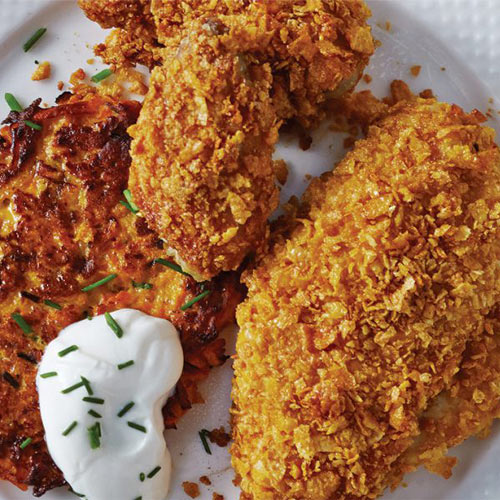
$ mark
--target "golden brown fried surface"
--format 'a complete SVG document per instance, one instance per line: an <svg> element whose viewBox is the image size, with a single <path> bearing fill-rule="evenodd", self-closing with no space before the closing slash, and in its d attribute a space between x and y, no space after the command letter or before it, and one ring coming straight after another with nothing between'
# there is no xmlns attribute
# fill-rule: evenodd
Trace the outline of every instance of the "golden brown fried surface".
<svg viewBox="0 0 500 500"><path fill-rule="evenodd" d="M158 230L172 253L187 272L201 280L214 276L222 270L236 269L245 255L262 241L266 233L268 216L278 205L278 192L274 179L272 152L278 134L275 115L268 97L271 79L268 67L247 64L244 58L221 54L221 41L199 25L193 32L181 55L170 62L153 70L150 86L138 123L131 129L133 165L131 171L130 188L138 205L142 208L149 223Z"/></svg>
<svg viewBox="0 0 500 500"><path fill-rule="evenodd" d="M246 499L338 499L375 498L388 486L397 484L405 472L422 463L445 475L452 463L442 458L448 447L481 430L498 414L498 372L488 364L498 358L498 304L500 297L500 154L491 129L480 126L480 114L467 115L456 106L421 99L393 106L332 172L312 182L287 239L283 238L246 279L250 296L238 309L237 317L241 330L238 338L233 393L234 404L233 463Z"/></svg>
<svg viewBox="0 0 500 500"><path fill-rule="evenodd" d="M166 242L169 250L190 274L201 281L224 271L236 269L248 253L262 244L267 230L266 221L277 205L278 195L271 157L282 119L297 118L310 125L320 116L321 105L330 94L344 92L354 86L373 49L373 41L365 21L369 11L362 2L326 2L299 4L282 0L268 3L245 3L202 5L159 1L152 4L160 40L166 47L163 52L164 64L153 71L149 92L138 123L131 132L135 140L132 146L131 190L149 223Z"/></svg>
<svg viewBox="0 0 500 500"><path fill-rule="evenodd" d="M128 181L130 138L125 130L137 120L139 104L133 101L121 101L92 94L70 96L67 92L54 108L40 109L38 100L22 114L12 112L0 134L0 477L23 488L33 484L36 496L64 482L62 475L51 460L45 445L43 427L39 416L35 374L45 346L65 327L88 316L131 306L153 315L170 319L180 331L185 357L184 371L175 393L164 409L165 422L169 428L194 403L202 401L197 389L197 382L206 377L210 367L219 365L225 360L223 340L217 337L220 329L230 322L241 296L237 276L228 274L204 285L212 294L183 313L179 307L202 291L202 287L194 280L153 261L166 256L161 240L147 225L144 218L133 215L120 202ZM82 293L81 288L112 273L119 275L115 280L88 293ZM26 335L11 317L13 313L21 314L34 331ZM24 125L26 119L39 123L44 128L40 132ZM24 451L19 446L27 436L34 441ZM45 299L62 305L61 311L47 306ZM151 284L149 289L134 286L133 282Z"/></svg>

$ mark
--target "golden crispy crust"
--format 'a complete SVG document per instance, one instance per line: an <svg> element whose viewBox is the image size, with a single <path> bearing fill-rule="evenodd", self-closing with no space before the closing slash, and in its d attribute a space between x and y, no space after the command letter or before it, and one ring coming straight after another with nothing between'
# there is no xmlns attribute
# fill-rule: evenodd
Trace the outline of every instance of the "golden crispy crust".
<svg viewBox="0 0 500 500"><path fill-rule="evenodd" d="M262 240L266 232L266 219L277 206L278 196L271 157L277 134L275 116L268 97L271 78L268 68L246 64L244 56L221 55L220 40L200 25L179 52L179 57L153 70L150 86L138 123L130 131L134 139L131 150L133 159L130 182L131 191L149 222L161 234L170 250L187 271L198 279L206 279L223 270L236 269L244 256Z"/></svg>
<svg viewBox="0 0 500 500"><path fill-rule="evenodd" d="M266 3L235 3L237 7L222 3L215 8L195 6L174 9L176 2L154 2L153 7L161 42L165 45L163 65L154 69L148 94L138 124L130 130L134 140L132 147L131 189L150 224L165 240L170 251L189 273L201 280L238 267L246 255L264 241L267 218L276 207L278 196L271 157L281 119L296 117L308 122L319 115L319 107L329 93L355 84L373 49L373 41L365 22L368 11L361 2L319 3L315 5L279 1Z"/></svg>
<svg viewBox="0 0 500 500"><path fill-rule="evenodd" d="M153 315L170 319L180 331L185 357L185 367L175 394L169 401L164 411L166 425L172 427L180 416L193 404L202 400L196 388L198 381L206 377L211 366L219 365L225 360L223 340L218 338L218 331L231 321L241 294L237 275L224 275L206 285L213 293L186 312L179 311L181 305L201 292L202 287L192 279L153 262L155 258L166 256L162 243L143 218L135 216L119 203L128 180L130 138L125 130L138 119L139 103L132 101L121 101L96 95L74 96L68 93L62 96L57 107L40 109L38 100L22 114L12 112L0 134L0 374L0 477L22 487L33 484L35 496L64 483L63 477L50 458L46 448L35 383L36 370L45 346L66 326L85 317L121 308L132 307ZM81 293L81 288L111 273L118 273L118 279L89 293ZM33 329L33 334L25 335L11 317L14 312L20 313ZM132 287L132 281L152 283L153 288L149 290ZM23 124L26 118L42 125L42 131L37 131ZM60 312L43 304L47 298L64 307ZM26 436L33 439L32 444L22 451L20 445Z"/></svg>
<svg viewBox="0 0 500 500"><path fill-rule="evenodd" d="M396 485L405 471L422 462L439 470L439 459L448 447L482 428L467 411L475 412L483 399L480 379L495 378L496 373L478 375L479 366L469 354L479 347L483 359L496 351L496 342L491 340L491 315L500 298L500 153L493 141L494 131L479 125L480 114L466 115L460 108L428 99L396 104L383 120L370 127L367 139L360 141L333 172L314 181L306 193L287 240L282 239L246 280L250 296L238 309L237 317L241 330L238 338L233 393L234 406L233 463L246 499L336 499L375 498L389 485ZM432 461L419 451L418 439L427 425L431 435L433 427L426 410L447 392L459 398L461 425L453 437L453 427L432 439L442 447L435 449L429 436L424 438L433 454ZM494 402L485 421L494 416L499 400ZM456 375L462 367L466 382ZM486 397L494 391L496 384L485 392ZM416 453L404 454L413 445ZM475 391L475 403L467 401ZM444 413L451 421L452 410Z"/></svg>

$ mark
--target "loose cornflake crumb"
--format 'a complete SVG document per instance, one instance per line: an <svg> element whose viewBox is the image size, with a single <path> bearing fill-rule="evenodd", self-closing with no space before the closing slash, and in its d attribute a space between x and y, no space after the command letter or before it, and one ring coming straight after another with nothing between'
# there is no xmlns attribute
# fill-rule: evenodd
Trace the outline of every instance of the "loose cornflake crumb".
<svg viewBox="0 0 500 500"><path fill-rule="evenodd" d="M51 73L51 65L48 61L44 61L37 66L31 77L31 80L36 81L44 80L49 78Z"/></svg>
<svg viewBox="0 0 500 500"><path fill-rule="evenodd" d="M418 77L420 73L422 67L420 66L422 65L415 65L410 68L410 69L411 74L415 77Z"/></svg>
<svg viewBox="0 0 500 500"><path fill-rule="evenodd" d="M226 447L231 440L231 435L226 432L223 426L218 429L211 430L208 434L209 440L213 443L218 445L220 447Z"/></svg>
<svg viewBox="0 0 500 500"><path fill-rule="evenodd" d="M199 481L203 484L208 485L206 486L211 485L211 483L210 479L206 476L201 476L199 479Z"/></svg>
<svg viewBox="0 0 500 500"><path fill-rule="evenodd" d="M213 493L212 500L224 500L224 496L217 493Z"/></svg>
<svg viewBox="0 0 500 500"><path fill-rule="evenodd" d="M187 481L182 483L182 486L186 494L192 498L197 498L200 494L199 484Z"/></svg>
<svg viewBox="0 0 500 500"><path fill-rule="evenodd" d="M363 76L363 80L368 84L372 82L372 78L369 74L366 74Z"/></svg>
<svg viewBox="0 0 500 500"><path fill-rule="evenodd" d="M64 82L62 81L58 81L57 85L57 89L60 91L63 90L64 86Z"/></svg>

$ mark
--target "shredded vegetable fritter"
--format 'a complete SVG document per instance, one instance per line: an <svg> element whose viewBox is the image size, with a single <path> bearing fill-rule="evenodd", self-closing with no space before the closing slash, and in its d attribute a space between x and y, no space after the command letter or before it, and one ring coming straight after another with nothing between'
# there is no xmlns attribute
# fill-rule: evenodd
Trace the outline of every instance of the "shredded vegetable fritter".
<svg viewBox="0 0 500 500"><path fill-rule="evenodd" d="M237 275L227 274L202 285L154 260L166 257L162 242L148 226L144 218L131 212L123 194L128 182L130 138L125 130L137 120L140 107L136 101L124 101L95 94L73 95L66 93L61 96L58 106L42 109L38 100L22 113L11 112L0 132L0 372L0 478L10 481L22 488L33 485L36 496L65 482L48 453L38 409L38 399L35 383L36 370L46 345L65 327L74 322L110 311L128 307L171 320L180 332L185 358L183 374L164 410L166 427L173 427L180 416L194 403L202 401L196 385L208 375L209 369L225 362L224 343L217 333L231 321L241 294ZM83 288L113 274L117 274L117 278L88 292L81 292ZM184 312L180 308L204 290L209 290L210 294ZM40 131L25 125L25 119L41 125ZM20 446L28 437L33 440L23 450Z"/></svg>

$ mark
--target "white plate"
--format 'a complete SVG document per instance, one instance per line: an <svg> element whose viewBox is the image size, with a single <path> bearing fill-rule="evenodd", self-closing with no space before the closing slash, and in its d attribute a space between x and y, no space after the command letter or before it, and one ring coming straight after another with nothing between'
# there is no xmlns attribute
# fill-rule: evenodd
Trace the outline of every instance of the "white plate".
<svg viewBox="0 0 500 500"><path fill-rule="evenodd" d="M377 95L386 95L390 81L398 77L407 81L416 92L431 87L440 99L454 102L469 110L475 108L485 111L497 107L497 101L489 102L489 98L500 97L500 0L367 0L374 13L372 21L375 36L382 42L367 71L374 79L370 86ZM58 80L67 81L71 72L82 66L91 75L103 68L100 64L89 66L85 61L93 56L91 46L104 39L104 31L86 19L76 5L76 0L0 0L0 93L13 92L25 106L37 96L51 104L57 93L56 84ZM233 476L228 451L212 445L213 455L204 454L197 430L225 425L228 429L228 411L230 400L231 367L228 362L224 367L215 370L201 389L208 403L194 407L181 421L178 429L165 433L174 461L173 482L169 500L188 500L180 484L184 481L196 481L202 475L208 475L213 484L210 488L200 484L201 493L200 500L211 500L213 491L223 494L227 500L237 500L239 491L232 484ZM473 438L452 452L460 458L452 478L447 481L421 470L407 477L408 488L384 495L385 500L471 500L500 499L500 477L497 464L500 451L500 426L494 426L491 437L483 442ZM282 202L294 194L299 196L307 185L305 174L316 175L330 169L343 153L341 135L331 133L325 125L316 133L313 148L303 153L292 138L281 141L276 155L287 160L291 168L288 183L282 193ZM50 80L32 83L30 76L35 67L34 59L52 62L53 74ZM36 28L47 25L49 31L30 52L24 54L20 46ZM0 483L0 500L26 500L33 497L5 483ZM64 489L47 493L45 500L69 500L75 498ZM412 77L409 70L412 65L422 65L420 77ZM8 109L2 98L0 116L6 116ZM226 333L231 347L234 343L235 331ZM495 111L490 124L500 131ZM381 28L389 20L392 27L389 32Z"/></svg>

